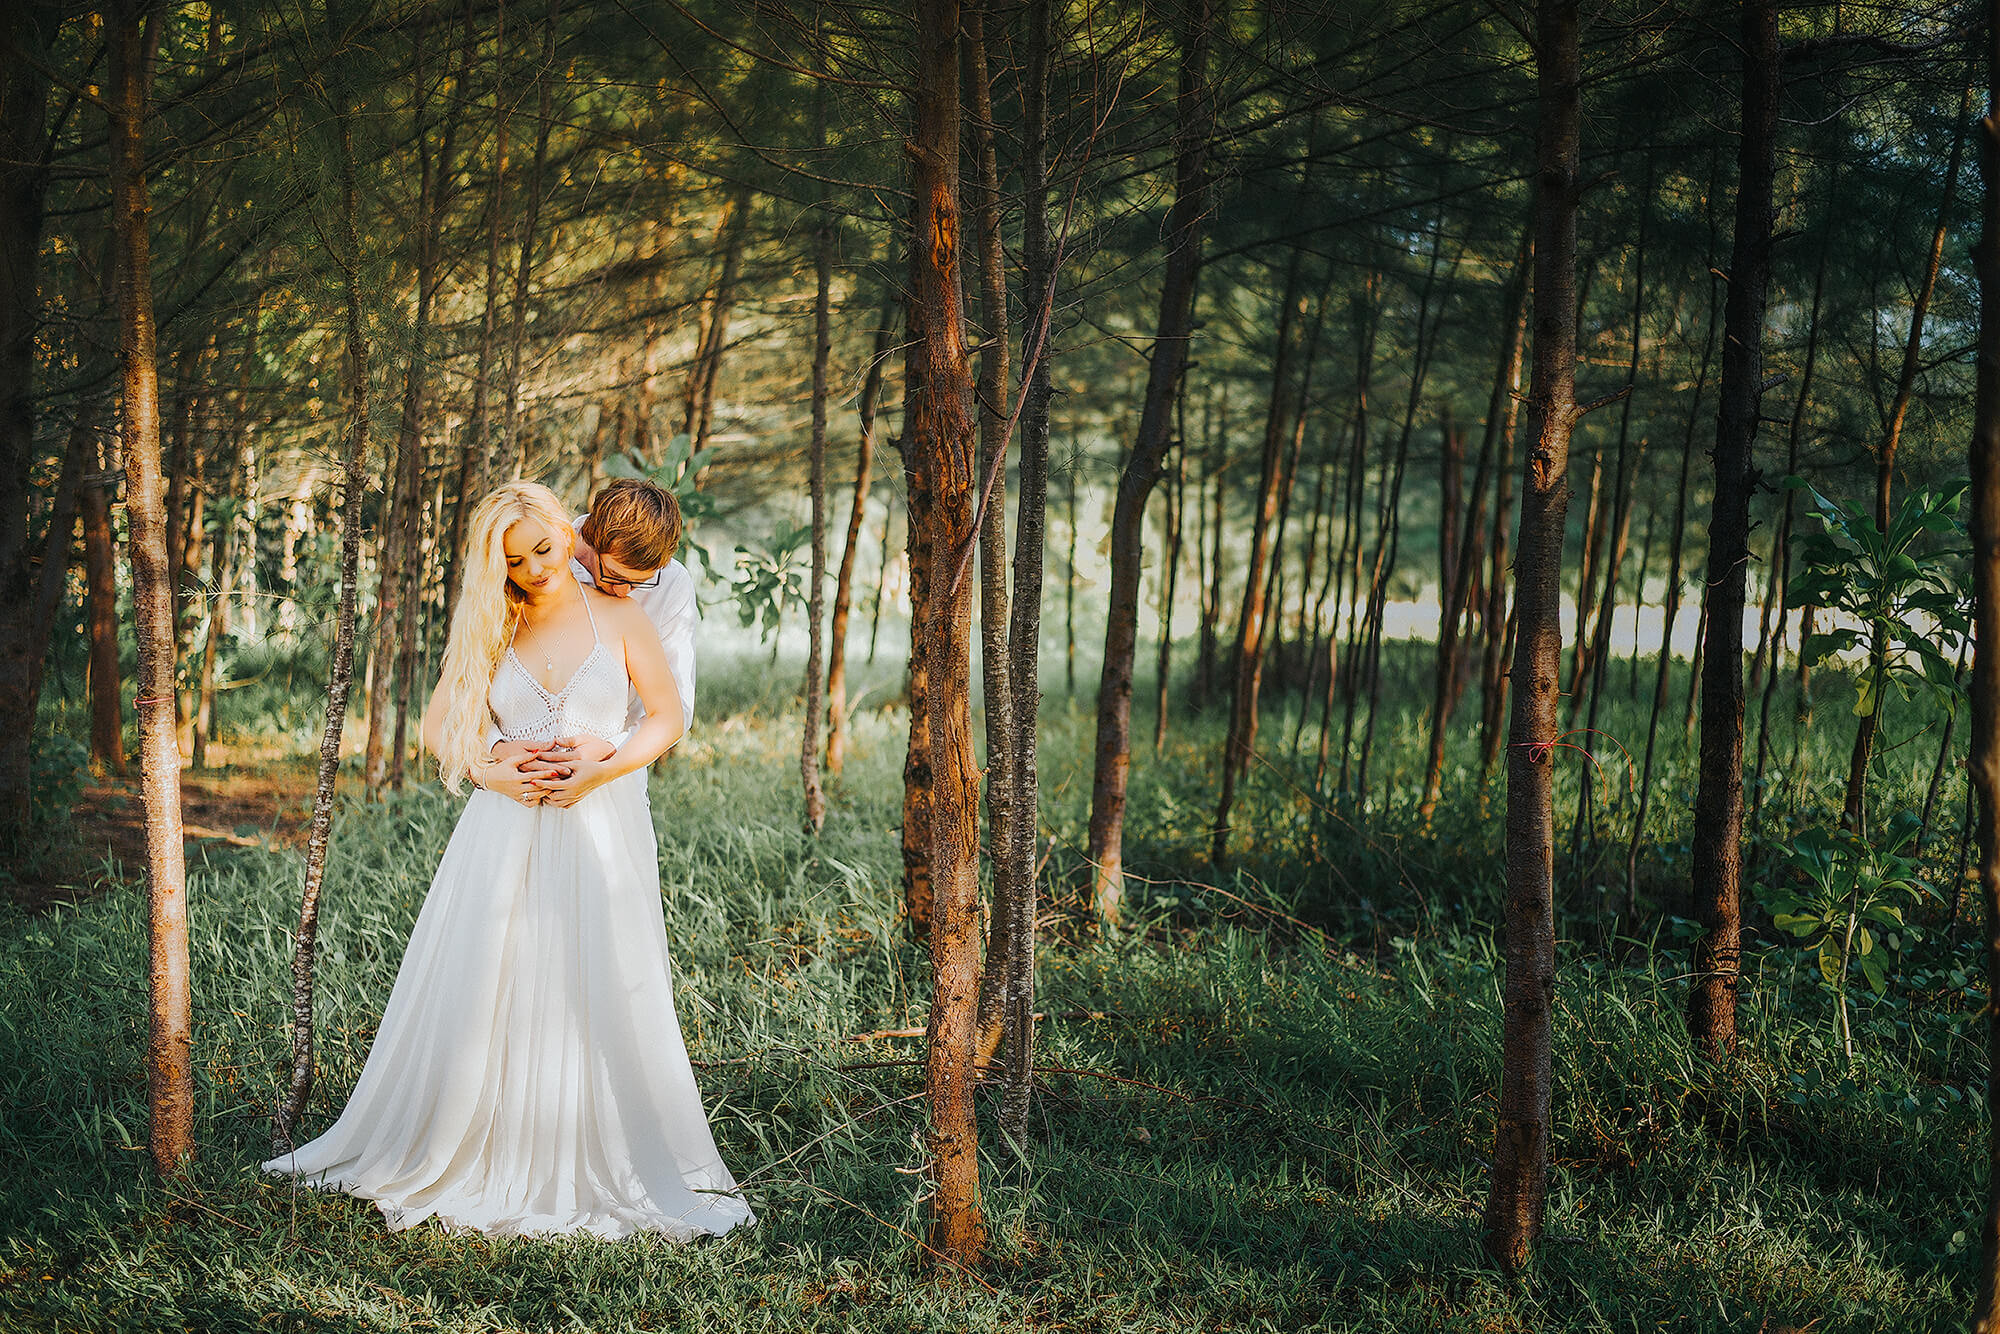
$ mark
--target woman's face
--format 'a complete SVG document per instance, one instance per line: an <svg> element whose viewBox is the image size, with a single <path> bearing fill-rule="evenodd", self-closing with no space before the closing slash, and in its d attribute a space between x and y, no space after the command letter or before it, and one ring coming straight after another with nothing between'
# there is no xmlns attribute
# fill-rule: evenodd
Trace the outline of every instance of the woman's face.
<svg viewBox="0 0 2000 1334"><path fill-rule="evenodd" d="M509 579L529 600L538 599L546 593L553 580L564 572L569 558L569 544L539 519L528 517L516 521L507 529L503 541Z"/></svg>

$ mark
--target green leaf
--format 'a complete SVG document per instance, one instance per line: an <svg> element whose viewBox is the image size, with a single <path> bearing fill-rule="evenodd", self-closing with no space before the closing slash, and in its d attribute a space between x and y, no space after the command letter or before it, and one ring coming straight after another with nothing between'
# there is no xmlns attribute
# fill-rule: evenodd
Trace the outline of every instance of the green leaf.
<svg viewBox="0 0 2000 1334"><path fill-rule="evenodd" d="M1818 954L1818 966L1823 979L1829 985L1838 985L1841 971L1841 954L1839 942L1830 932L1822 942Z"/></svg>

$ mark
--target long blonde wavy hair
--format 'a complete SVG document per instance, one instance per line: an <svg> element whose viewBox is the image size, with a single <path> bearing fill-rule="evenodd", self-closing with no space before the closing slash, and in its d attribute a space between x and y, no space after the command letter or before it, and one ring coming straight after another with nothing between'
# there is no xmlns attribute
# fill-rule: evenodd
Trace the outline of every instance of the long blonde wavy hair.
<svg viewBox="0 0 2000 1334"><path fill-rule="evenodd" d="M437 757L441 779L452 792L491 763L482 742L491 715L487 697L495 672L519 620L523 597L508 577L505 538L510 527L527 518L545 523L558 546L574 550L575 535L567 510L550 488L536 482L514 481L503 484L480 500L472 512L464 557L464 573L452 620L438 688L447 700Z"/></svg>

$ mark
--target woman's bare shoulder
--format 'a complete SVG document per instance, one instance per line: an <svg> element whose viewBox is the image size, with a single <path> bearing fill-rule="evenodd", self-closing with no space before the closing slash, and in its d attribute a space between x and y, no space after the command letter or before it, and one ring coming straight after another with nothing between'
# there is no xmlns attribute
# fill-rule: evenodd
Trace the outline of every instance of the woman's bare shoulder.
<svg viewBox="0 0 2000 1334"><path fill-rule="evenodd" d="M637 602L630 598L614 597L594 589L587 589L591 607L600 626L623 637L643 636L656 639L658 632Z"/></svg>

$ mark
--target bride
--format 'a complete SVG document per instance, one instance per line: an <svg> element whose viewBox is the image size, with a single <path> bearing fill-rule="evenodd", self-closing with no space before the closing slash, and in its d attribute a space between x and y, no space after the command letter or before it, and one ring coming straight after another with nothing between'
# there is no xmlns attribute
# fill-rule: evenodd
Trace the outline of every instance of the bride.
<svg viewBox="0 0 2000 1334"><path fill-rule="evenodd" d="M393 1230L436 1216L446 1227L498 1234L591 1233L612 1239L650 1228L681 1242L756 1220L716 1150L676 1017L645 768L683 734L684 713L655 628L636 604L586 589L568 568L575 534L555 494L537 483L509 482L484 498L472 513L464 587L453 616L441 677L421 727L449 789L475 784L421 909L364 1068L340 1117L322 1136L263 1164L264 1170L375 1201ZM638 694L646 717L606 760L578 758L539 772L486 756L489 722L511 741L618 737L626 728L628 686Z"/></svg>

